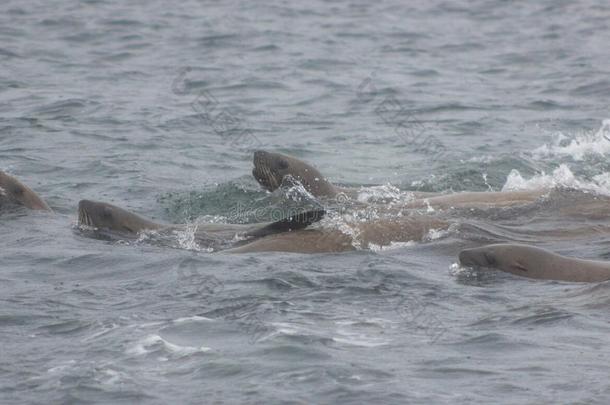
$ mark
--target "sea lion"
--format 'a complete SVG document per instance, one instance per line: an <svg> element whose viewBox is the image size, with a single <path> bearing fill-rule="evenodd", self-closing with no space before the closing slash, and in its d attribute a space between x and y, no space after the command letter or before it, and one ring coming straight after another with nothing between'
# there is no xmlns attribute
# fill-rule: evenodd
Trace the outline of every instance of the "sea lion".
<svg viewBox="0 0 610 405"><path fill-rule="evenodd" d="M272 235L258 239L235 248L230 249L223 251L227 253L279 252L300 253L332 253L356 250L352 237L338 230L318 229L305 229L282 234Z"/></svg>
<svg viewBox="0 0 610 405"><path fill-rule="evenodd" d="M39 210L52 211L45 201L32 190L15 178L1 171L0 172L0 208L6 204L15 204L22 205L33 210Z"/></svg>
<svg viewBox="0 0 610 405"><path fill-rule="evenodd" d="M333 184L313 166L294 157L279 153L259 150L254 153L254 168L252 173L256 180L267 190L273 191L280 187L285 176L290 175L300 182L306 190L316 197L326 197L334 198L341 194L354 199L360 190L356 188L340 187ZM498 192L460 192L449 194L416 191L410 192L413 199L399 206L394 204L392 209L403 208L407 209L422 208L442 209L455 208L491 208L504 207L532 203L550 191L546 189Z"/></svg>
<svg viewBox="0 0 610 405"><path fill-rule="evenodd" d="M549 193L549 189L535 189L533 190L525 190L497 192L459 192L422 198L410 201L405 204L405 208L426 208L439 209L462 208L481 208L479 209L507 207L532 203Z"/></svg>
<svg viewBox="0 0 610 405"><path fill-rule="evenodd" d="M385 247L395 242L422 241L431 231L449 228L449 223L432 217L417 215L389 220L378 220L348 224L346 232L336 228L304 229L309 225L320 220L325 212L320 210L296 214L278 222L243 225L233 224L197 224L193 236L200 246L212 251L224 250L229 253L240 253L274 251L304 253L340 252L364 248ZM163 235L171 235L171 231L185 231L187 225L170 225L154 222L124 209L105 203L84 200L78 203L78 222L80 226L91 227L102 236L116 238L135 239L144 231L154 231Z"/></svg>
<svg viewBox="0 0 610 405"><path fill-rule="evenodd" d="M579 282L597 282L610 280L610 263L605 262L565 257L541 248L516 244L494 244L478 248L462 250L459 254L459 260L462 265L487 267L501 270L516 275L537 279Z"/></svg>
<svg viewBox="0 0 610 405"><path fill-rule="evenodd" d="M308 192L317 197L335 198L341 196L344 198L356 198L361 188L347 187L341 187L333 184L312 165L295 157L275 152L271 152L260 150L255 152L253 160L254 166L252 173L261 186L269 191L274 191L280 187L285 176L290 175L301 183ZM413 198L425 198L438 195L438 193L412 191Z"/></svg>
<svg viewBox="0 0 610 405"><path fill-rule="evenodd" d="M421 215L413 215L390 219L378 219L361 222L346 222L340 229L323 225L317 229L308 229L276 234L254 240L243 245L226 251L230 253L242 253L270 251L300 253L325 253L349 251L359 249L382 249L396 243L425 240L433 231L447 230L451 224L437 218Z"/></svg>
<svg viewBox="0 0 610 405"><path fill-rule="evenodd" d="M220 250L239 245L248 241L277 233L286 232L302 229L319 220L324 216L324 210L314 210L309 212L298 213L276 222L242 225L244 224L216 224L212 223L200 224L193 224L193 233L196 242L211 251ZM175 231L185 231L189 225L162 224L154 222L122 208L107 203L83 200L78 203L78 226L92 228L100 235L106 237L132 239L138 237L142 231L154 231L162 235L170 235Z"/></svg>
<svg viewBox="0 0 610 405"><path fill-rule="evenodd" d="M286 175L291 175L303 185L306 190L316 197L333 197L342 192L347 192L352 191L339 187L335 186L329 181L315 168L309 164L294 157L278 153L259 150L255 152L253 160L254 166L252 173L254 177L263 187L269 191L273 191L280 187L282 181Z"/></svg>

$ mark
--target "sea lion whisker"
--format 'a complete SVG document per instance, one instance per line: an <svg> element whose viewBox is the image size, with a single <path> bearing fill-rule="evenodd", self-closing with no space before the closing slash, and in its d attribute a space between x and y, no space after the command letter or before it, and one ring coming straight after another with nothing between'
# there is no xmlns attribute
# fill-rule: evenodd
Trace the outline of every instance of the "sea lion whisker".
<svg viewBox="0 0 610 405"><path fill-rule="evenodd" d="M255 168L253 172L256 179L263 187L270 191L273 191L280 187L285 176L291 175L301 183L308 192L317 197L322 196L334 197L338 191L319 171L309 164L298 159L284 154L262 151L255 151L253 160Z"/></svg>

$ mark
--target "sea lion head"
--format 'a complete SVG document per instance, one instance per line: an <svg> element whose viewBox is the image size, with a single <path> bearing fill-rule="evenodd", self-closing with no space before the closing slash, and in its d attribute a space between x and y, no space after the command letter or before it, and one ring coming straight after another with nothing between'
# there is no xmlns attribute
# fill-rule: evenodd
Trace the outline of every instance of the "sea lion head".
<svg viewBox="0 0 610 405"><path fill-rule="evenodd" d="M113 205L106 203L87 200L81 200L78 205L78 219L79 225L93 227L101 230L124 233L136 233L144 229L155 229L160 226L144 219L133 213Z"/></svg>
<svg viewBox="0 0 610 405"><path fill-rule="evenodd" d="M459 260L462 265L473 267L486 267L498 269L515 274L523 273L528 271L528 264L531 263L533 258L540 254L537 248L522 245L508 244L494 244L476 248L462 250L459 254Z"/></svg>
<svg viewBox="0 0 610 405"><path fill-rule="evenodd" d="M315 196L334 196L336 191L333 185L325 179L323 175L314 167L296 158L279 153L263 151L254 152L254 167L252 174L262 187L270 191L273 191L280 187L283 179L286 175L291 175L296 179L311 193Z"/></svg>
<svg viewBox="0 0 610 405"><path fill-rule="evenodd" d="M5 200L17 204L22 205L30 209L51 211L50 207L33 191L15 178L0 171L0 200Z"/></svg>

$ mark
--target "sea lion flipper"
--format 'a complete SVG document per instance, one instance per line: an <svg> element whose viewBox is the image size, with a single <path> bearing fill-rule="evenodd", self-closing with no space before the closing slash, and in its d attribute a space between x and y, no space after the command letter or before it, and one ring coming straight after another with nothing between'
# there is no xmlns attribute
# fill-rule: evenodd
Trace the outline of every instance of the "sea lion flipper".
<svg viewBox="0 0 610 405"><path fill-rule="evenodd" d="M322 208L318 210L312 210L296 214L284 219L271 223L260 228L246 233L246 236L251 237L262 237L274 234L292 231L295 230L303 229L312 224L321 220L325 214L325 212Z"/></svg>

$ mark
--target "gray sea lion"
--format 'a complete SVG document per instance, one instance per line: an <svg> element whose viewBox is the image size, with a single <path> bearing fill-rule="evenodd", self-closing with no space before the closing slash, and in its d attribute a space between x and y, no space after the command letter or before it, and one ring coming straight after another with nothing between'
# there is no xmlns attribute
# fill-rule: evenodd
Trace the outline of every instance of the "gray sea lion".
<svg viewBox="0 0 610 405"><path fill-rule="evenodd" d="M15 178L1 171L0 172L0 207L6 204L15 204L22 205L30 209L39 210L51 211L51 209L43 199L38 196L35 192Z"/></svg>
<svg viewBox="0 0 610 405"><path fill-rule="evenodd" d="M459 254L459 260L462 265L487 267L501 270L509 273L531 278L553 280L579 282L597 282L610 280L610 263L605 262L565 257L543 249L526 245L512 244L494 244L478 248L462 250Z"/></svg>
<svg viewBox="0 0 610 405"><path fill-rule="evenodd" d="M242 244L248 241L277 233L288 232L303 229L311 224L320 220L324 214L324 210L316 210L292 215L285 219L274 222L243 225L239 224L219 224L209 223L192 225L195 242L212 251L220 250ZM185 231L188 225L161 224L144 218L136 214L116 206L107 203L83 200L78 203L78 222L80 226L90 227L103 236L123 238L135 238L143 231L155 231L161 235L171 235L172 231Z"/></svg>
<svg viewBox="0 0 610 405"><path fill-rule="evenodd" d="M288 233L281 233L257 239L227 251L231 253L242 253L271 251L301 253L325 253L349 251L359 249L381 249L395 243L425 240L430 235L431 231L446 230L451 225L447 222L433 217L419 215L414 215L391 219L379 219L362 222L346 223L343 229L322 226L317 229L310 229L300 230Z"/></svg>

